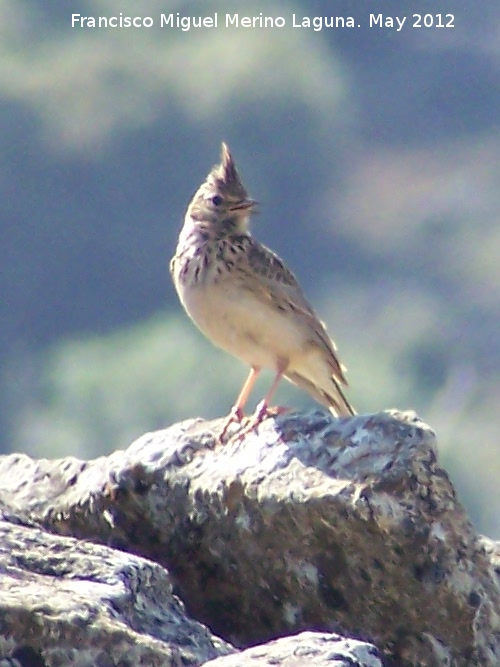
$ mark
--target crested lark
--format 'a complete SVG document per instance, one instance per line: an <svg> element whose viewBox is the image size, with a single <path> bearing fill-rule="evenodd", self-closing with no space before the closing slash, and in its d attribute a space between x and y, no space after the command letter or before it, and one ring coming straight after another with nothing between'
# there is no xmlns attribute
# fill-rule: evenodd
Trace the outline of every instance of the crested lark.
<svg viewBox="0 0 500 667"><path fill-rule="evenodd" d="M250 423L253 429L270 413L269 405L276 388L283 377L305 390L316 400L340 416L356 414L341 389L347 383L343 367L337 357L335 346L325 328L306 299L295 277L276 254L252 238L249 231L249 219L256 202L248 197L227 146L223 142L220 165L214 167L189 204L175 254L171 261L170 268L174 283L183 306L193 321L213 343L247 363L252 368L220 435L222 440L231 422L243 420L243 410L261 368L271 368L275 373L274 380L264 399L260 402Z"/></svg>

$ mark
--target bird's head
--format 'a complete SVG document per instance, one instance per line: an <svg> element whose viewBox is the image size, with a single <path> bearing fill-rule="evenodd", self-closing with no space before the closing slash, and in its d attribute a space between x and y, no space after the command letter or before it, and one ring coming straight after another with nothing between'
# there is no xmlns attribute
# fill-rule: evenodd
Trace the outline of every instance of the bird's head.
<svg viewBox="0 0 500 667"><path fill-rule="evenodd" d="M248 234L248 225L250 215L257 202L249 197L241 181L231 154L226 144L222 142L221 153L221 163L213 167L206 179L195 194L189 205L186 215L186 221L189 217L195 226L199 226L213 234L214 239L237 234Z"/></svg>

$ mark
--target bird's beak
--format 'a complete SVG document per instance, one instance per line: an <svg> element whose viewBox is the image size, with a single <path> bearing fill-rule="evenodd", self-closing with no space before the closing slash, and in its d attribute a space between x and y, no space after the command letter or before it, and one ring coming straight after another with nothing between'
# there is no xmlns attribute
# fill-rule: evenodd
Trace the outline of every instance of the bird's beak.
<svg viewBox="0 0 500 667"><path fill-rule="evenodd" d="M257 205L258 201L248 198L247 198L233 205L230 208L231 211L242 211L249 210L253 208Z"/></svg>

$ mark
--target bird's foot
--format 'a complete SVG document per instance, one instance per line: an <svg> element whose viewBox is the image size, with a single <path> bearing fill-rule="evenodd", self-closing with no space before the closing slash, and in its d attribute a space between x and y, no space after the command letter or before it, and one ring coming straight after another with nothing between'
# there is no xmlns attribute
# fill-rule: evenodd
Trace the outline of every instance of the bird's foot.
<svg viewBox="0 0 500 667"><path fill-rule="evenodd" d="M232 440L241 441L249 434L256 431L260 424L264 422L265 420L287 412L291 410L290 408L281 406L268 406L265 401L261 401L258 405L254 413L251 417L247 418L246 423L229 439Z"/></svg>
<svg viewBox="0 0 500 667"><path fill-rule="evenodd" d="M267 408L267 413L266 418L269 417L273 417L293 411L292 410L292 408L284 406L272 406Z"/></svg>
<svg viewBox="0 0 500 667"><path fill-rule="evenodd" d="M234 406L231 410L223 425L221 430L217 438L220 444L224 443L229 430L232 424L236 423L241 424L244 418L243 410L238 406Z"/></svg>

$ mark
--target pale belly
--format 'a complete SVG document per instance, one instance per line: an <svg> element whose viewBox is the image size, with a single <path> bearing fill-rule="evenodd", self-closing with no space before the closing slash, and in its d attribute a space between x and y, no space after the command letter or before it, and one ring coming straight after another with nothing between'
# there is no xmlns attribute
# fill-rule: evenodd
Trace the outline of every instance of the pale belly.
<svg viewBox="0 0 500 667"><path fill-rule="evenodd" d="M286 314L256 298L249 290L239 288L226 281L209 287L200 285L180 293L181 300L187 312L198 327L214 344L244 361L251 366L275 369L278 365L291 363L302 355L307 344L307 328L291 313Z"/></svg>

